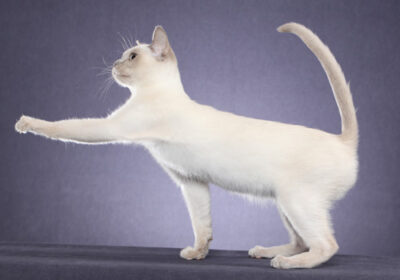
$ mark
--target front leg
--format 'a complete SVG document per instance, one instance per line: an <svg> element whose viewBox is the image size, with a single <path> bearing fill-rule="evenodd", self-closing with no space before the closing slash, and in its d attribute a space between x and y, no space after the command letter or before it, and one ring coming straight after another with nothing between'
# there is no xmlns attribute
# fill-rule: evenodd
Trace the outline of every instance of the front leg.
<svg viewBox="0 0 400 280"><path fill-rule="evenodd" d="M180 184L183 196L185 200L190 216L195 239L193 247L187 247L180 252L181 257L188 260L197 259L197 260L205 258L208 252L209 244L212 239L211 212L210 214L210 196L209 187L207 184L193 181L185 181Z"/></svg>
<svg viewBox="0 0 400 280"><path fill-rule="evenodd" d="M23 133L29 132L35 134L62 141L90 144L103 143L111 142L121 140L119 138L117 126L112 120L106 118L104 119L72 119L53 122L46 121L26 116L22 116L16 124L15 127L16 131Z"/></svg>

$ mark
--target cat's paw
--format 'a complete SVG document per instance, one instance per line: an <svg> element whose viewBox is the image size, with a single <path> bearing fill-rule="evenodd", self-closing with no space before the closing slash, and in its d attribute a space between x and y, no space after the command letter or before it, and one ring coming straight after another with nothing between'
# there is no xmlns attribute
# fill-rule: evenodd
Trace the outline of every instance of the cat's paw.
<svg viewBox="0 0 400 280"><path fill-rule="evenodd" d="M254 247L248 251L248 253L250 257L259 259L263 257L265 257L265 251L264 253L265 248L261 246L256 246Z"/></svg>
<svg viewBox="0 0 400 280"><path fill-rule="evenodd" d="M20 133L25 133L31 130L32 129L32 125L34 121L34 119L30 117L22 115L15 125L15 130Z"/></svg>
<svg viewBox="0 0 400 280"><path fill-rule="evenodd" d="M192 260L197 259L195 260L200 260L205 258L208 252L208 249L197 249L190 246L185 248L180 251L180 257L185 259L188 260Z"/></svg>
<svg viewBox="0 0 400 280"><path fill-rule="evenodd" d="M248 253L249 253L250 257L257 258L274 258L274 257L279 255L287 257L290 256L301 253L307 250L306 246L300 245L290 244L286 244L284 245L268 247L256 246L254 248L250 249Z"/></svg>
<svg viewBox="0 0 400 280"><path fill-rule="evenodd" d="M286 257L281 255L279 255L275 257L271 260L271 266L278 269L289 269L294 267L291 261L290 262L290 257Z"/></svg>

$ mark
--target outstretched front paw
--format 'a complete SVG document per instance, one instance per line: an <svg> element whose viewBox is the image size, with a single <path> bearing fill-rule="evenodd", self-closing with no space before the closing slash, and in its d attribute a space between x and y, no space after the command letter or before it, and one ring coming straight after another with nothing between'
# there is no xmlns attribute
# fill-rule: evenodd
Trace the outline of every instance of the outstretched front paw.
<svg viewBox="0 0 400 280"><path fill-rule="evenodd" d="M208 252L208 249L204 248L205 249L197 249L189 246L185 248L180 251L180 257L185 259L187 260L191 260L195 259L197 260L204 259L206 256Z"/></svg>
<svg viewBox="0 0 400 280"><path fill-rule="evenodd" d="M15 125L15 130L20 133L25 133L32 130L33 126L34 118L33 118L26 116L21 116L21 117L17 122Z"/></svg>

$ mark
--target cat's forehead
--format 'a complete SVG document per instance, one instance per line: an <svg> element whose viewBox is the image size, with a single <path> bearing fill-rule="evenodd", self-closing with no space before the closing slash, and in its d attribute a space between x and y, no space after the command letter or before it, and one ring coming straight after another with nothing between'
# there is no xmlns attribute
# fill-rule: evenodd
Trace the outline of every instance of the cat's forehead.
<svg viewBox="0 0 400 280"><path fill-rule="evenodd" d="M146 53L150 51L149 49L149 45L147 44L141 44L137 45L124 51L123 56L126 56L132 53L133 52L137 54L144 53Z"/></svg>

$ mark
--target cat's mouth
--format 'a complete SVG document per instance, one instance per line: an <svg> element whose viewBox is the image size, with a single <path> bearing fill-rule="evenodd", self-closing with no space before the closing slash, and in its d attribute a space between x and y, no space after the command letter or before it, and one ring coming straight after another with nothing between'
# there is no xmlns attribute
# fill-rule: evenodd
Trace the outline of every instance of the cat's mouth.
<svg viewBox="0 0 400 280"><path fill-rule="evenodd" d="M123 74L119 72L114 68L112 71L113 75L119 78L128 78L131 76L124 74Z"/></svg>

